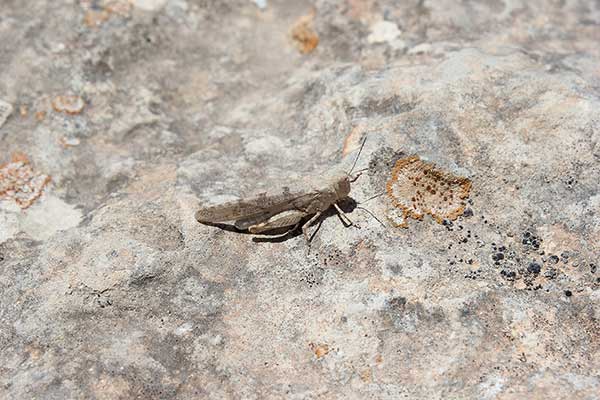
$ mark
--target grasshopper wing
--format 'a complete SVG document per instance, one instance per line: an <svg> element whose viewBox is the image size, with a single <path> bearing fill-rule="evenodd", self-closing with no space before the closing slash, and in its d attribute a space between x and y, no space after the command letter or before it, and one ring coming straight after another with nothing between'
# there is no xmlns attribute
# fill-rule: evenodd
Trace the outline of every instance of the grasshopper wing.
<svg viewBox="0 0 600 400"><path fill-rule="evenodd" d="M244 216L236 220L235 223L236 228L241 229L247 229L251 226L259 224L283 212L293 210L303 211L308 203L309 205L311 201L316 198L317 193L308 193L288 198L278 203L273 204L267 209L257 213Z"/></svg>
<svg viewBox="0 0 600 400"><path fill-rule="evenodd" d="M236 221L235 226L239 229L246 229L250 226L265 220L272 216L287 210L298 208L315 197L316 193L297 193L283 192L285 193L270 195L266 193L262 193L255 197L245 200L241 200L208 207L203 207L198 210L195 215L197 220L202 223L217 223L231 221Z"/></svg>

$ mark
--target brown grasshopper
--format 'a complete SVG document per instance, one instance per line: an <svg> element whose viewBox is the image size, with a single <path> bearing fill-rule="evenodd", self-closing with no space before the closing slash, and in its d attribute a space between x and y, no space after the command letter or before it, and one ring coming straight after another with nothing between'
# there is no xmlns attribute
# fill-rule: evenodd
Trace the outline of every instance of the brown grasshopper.
<svg viewBox="0 0 600 400"><path fill-rule="evenodd" d="M357 180L363 170L359 171L352 177L352 172L366 142L363 141L357 156L349 173L342 172L320 177L321 183L302 190L292 191L285 186L280 194L269 195L264 193L250 199L229 202L214 206L202 207L196 212L195 216L198 222L211 225L233 221L235 228L257 234L292 227L278 237L282 237L296 230L304 218L313 215L310 219L302 225L302 231L307 242L310 243L308 228L328 209L333 205L343 222L348 226L354 225L337 203L348 198L351 188L351 183Z"/></svg>

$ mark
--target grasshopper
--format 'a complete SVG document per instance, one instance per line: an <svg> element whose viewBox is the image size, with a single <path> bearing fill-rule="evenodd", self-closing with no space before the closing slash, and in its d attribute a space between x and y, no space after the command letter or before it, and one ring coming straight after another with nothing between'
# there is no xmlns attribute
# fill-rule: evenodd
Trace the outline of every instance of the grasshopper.
<svg viewBox="0 0 600 400"><path fill-rule="evenodd" d="M311 185L300 190L293 191L286 187L282 188L280 193L271 195L263 193L253 198L225 203L213 206L202 207L196 212L195 217L197 221L204 224L213 225L233 221L235 227L239 230L247 230L251 233L258 234L285 228L289 228L286 232L277 236L282 237L296 230L305 217L312 216L302 226L302 231L307 243L311 241L308 231L309 227L328 209L333 206L346 226L354 225L337 203L348 198L351 190L351 183L355 181L360 177L362 170L357 172L353 177L352 173L364 146L364 139L349 173L343 172L336 172L319 177L320 183Z"/></svg>

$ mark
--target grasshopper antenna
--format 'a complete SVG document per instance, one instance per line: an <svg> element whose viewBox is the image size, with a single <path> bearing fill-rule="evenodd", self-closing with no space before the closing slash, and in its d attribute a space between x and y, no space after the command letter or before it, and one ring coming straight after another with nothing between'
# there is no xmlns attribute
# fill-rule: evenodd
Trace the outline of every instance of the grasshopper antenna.
<svg viewBox="0 0 600 400"><path fill-rule="evenodd" d="M351 184L352 183L355 182L362 174L362 172L366 171L370 168L365 168L358 170L355 176L353 177L350 175L349 174Z"/></svg>
<svg viewBox="0 0 600 400"><path fill-rule="evenodd" d="M379 197L385 194L387 192L385 191L382 192L377 194L361 202L357 203L357 204L356 208L365 211L385 228L387 228L385 224L379 219L375 216L375 214L366 208L358 205L363 204L369 201Z"/></svg>
<svg viewBox="0 0 600 400"><path fill-rule="evenodd" d="M348 174L350 177L354 169L360 156L364 146L366 142L367 137L366 135L362 142L361 146L350 171ZM364 169L360 171L363 171L367 169ZM354 179L355 181L358 177L355 179Z"/></svg>
<svg viewBox="0 0 600 400"><path fill-rule="evenodd" d="M356 208L362 210L366 212L378 222L385 228L387 228L385 224L380 220L369 210L363 207L357 206L356 207Z"/></svg>
<svg viewBox="0 0 600 400"><path fill-rule="evenodd" d="M385 191L382 192L377 194L363 201L358 203L359 204L363 204L369 201L379 197L385 194L387 192Z"/></svg>

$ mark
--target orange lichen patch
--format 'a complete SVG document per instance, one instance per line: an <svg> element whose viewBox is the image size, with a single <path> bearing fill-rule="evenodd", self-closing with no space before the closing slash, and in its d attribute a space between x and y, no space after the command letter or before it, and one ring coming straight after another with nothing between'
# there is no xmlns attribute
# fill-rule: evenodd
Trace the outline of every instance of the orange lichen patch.
<svg viewBox="0 0 600 400"><path fill-rule="evenodd" d="M317 46L319 42L319 38L313 27L314 12L310 14L300 17L291 29L291 35L294 42L299 51L304 54L312 52Z"/></svg>
<svg viewBox="0 0 600 400"><path fill-rule="evenodd" d="M124 17L129 17L133 6L130 0L114 0L107 3L104 9L111 14L115 14Z"/></svg>
<svg viewBox="0 0 600 400"><path fill-rule="evenodd" d="M80 144L80 140L77 138L62 137L58 140L62 147L67 148L78 146Z"/></svg>
<svg viewBox="0 0 600 400"><path fill-rule="evenodd" d="M309 342L309 346L314 353L317 359L319 359L323 357L329 353L329 346L326 344L316 344L311 342L310 344Z"/></svg>
<svg viewBox="0 0 600 400"><path fill-rule="evenodd" d="M431 215L438 223L442 223L444 219L454 220L464 212L465 206L464 200L468 198L472 184L469 179L456 176L439 169L434 165L420 160L419 156L411 156L397 161L392 171L392 176L386 186L387 195L391 199L393 207L388 210L388 217L396 227L408 227L408 218L422 220L425 215Z"/></svg>
<svg viewBox="0 0 600 400"><path fill-rule="evenodd" d="M34 361L39 359L43 354L43 348L33 344L29 344L25 347L25 351L29 358L29 359Z"/></svg>
<svg viewBox="0 0 600 400"><path fill-rule="evenodd" d="M367 383L372 381L372 372L370 368L367 368L360 373L360 377L363 382Z"/></svg>
<svg viewBox="0 0 600 400"><path fill-rule="evenodd" d="M109 11L104 10L88 10L84 17L84 21L85 25L91 28L100 26L103 23L109 19L110 15Z"/></svg>
<svg viewBox="0 0 600 400"><path fill-rule="evenodd" d="M13 200L23 209L29 207L37 199L41 196L43 189L50 180L50 176L34 172L27 157L21 153L13 154L11 162L0 165L0 200Z"/></svg>
<svg viewBox="0 0 600 400"><path fill-rule="evenodd" d="M360 148L361 144L361 139L364 133L364 130L362 126L357 126L352 129L350 133L345 139L343 145L342 154L344 157L350 153Z"/></svg>
<svg viewBox="0 0 600 400"><path fill-rule="evenodd" d="M132 5L130 0L114 0L110 1L102 1L93 8L91 3L87 1L82 2L81 5L86 11L84 18L85 25L91 28L98 27L108 20L113 15L117 15L123 17L129 17L132 9Z"/></svg>
<svg viewBox="0 0 600 400"><path fill-rule="evenodd" d="M62 96L58 96L52 100L52 105L53 109L57 112L63 112L71 115L75 115L81 113L85 105L84 101L81 97L77 96L69 95L64 95Z"/></svg>
<svg viewBox="0 0 600 400"><path fill-rule="evenodd" d="M41 121L40 122L44 120L46 115L46 111L39 111L35 113L35 117L37 121Z"/></svg>

